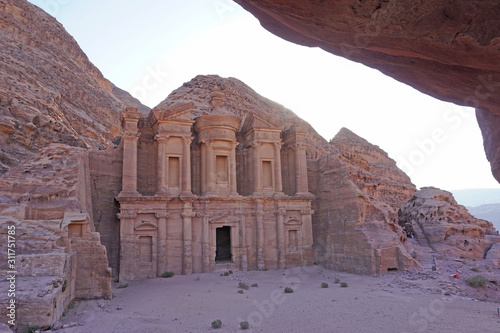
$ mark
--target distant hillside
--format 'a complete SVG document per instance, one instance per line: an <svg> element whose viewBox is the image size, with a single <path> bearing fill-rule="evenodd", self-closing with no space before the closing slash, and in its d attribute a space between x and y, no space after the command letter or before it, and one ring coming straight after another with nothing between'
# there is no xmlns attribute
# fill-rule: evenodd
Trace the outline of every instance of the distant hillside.
<svg viewBox="0 0 500 333"><path fill-rule="evenodd" d="M470 213L477 218L483 219L489 221L493 223L496 229L500 231L500 203L495 203L491 204L487 204L474 207L467 207Z"/></svg>
<svg viewBox="0 0 500 333"><path fill-rule="evenodd" d="M451 191L453 194L455 199L458 203L467 207L475 207L488 204L500 203L500 189L465 189L463 190L457 190Z"/></svg>

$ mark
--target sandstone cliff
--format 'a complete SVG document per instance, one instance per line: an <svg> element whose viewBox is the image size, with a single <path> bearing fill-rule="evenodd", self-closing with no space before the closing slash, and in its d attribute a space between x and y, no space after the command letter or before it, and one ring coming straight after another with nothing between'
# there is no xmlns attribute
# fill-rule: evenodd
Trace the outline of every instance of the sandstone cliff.
<svg viewBox="0 0 500 333"><path fill-rule="evenodd" d="M413 197L400 208L399 215L399 223L405 230L408 236L416 239L420 245L429 247L438 253L443 253L453 257L472 259L483 259L492 246L492 242L488 239L487 235L498 235L491 222L474 218L465 207L457 203L450 192L431 187L425 187L415 193Z"/></svg>
<svg viewBox="0 0 500 333"><path fill-rule="evenodd" d="M35 154L38 150L52 143L63 143L79 147L93 148L109 146L111 140L120 133L119 113L126 105L121 99L125 100L128 106L132 104L145 108L128 94L114 87L88 59L76 42L55 19L37 7L23 0L0 0L0 175Z"/></svg>
<svg viewBox="0 0 500 333"><path fill-rule="evenodd" d="M409 199L416 189L407 175L396 167L396 163L382 150L356 135L344 127L331 141L334 152L319 159L317 165L312 167L311 173L317 176L317 186L315 192L317 199L313 221L315 248L317 260L326 267L364 274L384 273L388 270L402 270L414 268L419 269L420 265L411 257L404 246L406 235L398 223L397 211L401 205Z"/></svg>
<svg viewBox="0 0 500 333"><path fill-rule="evenodd" d="M258 18L263 26L274 34L295 43L308 46L317 46L329 52L369 66L436 98L476 108L479 123L483 134L485 150L496 179L500 181L500 66L498 59L500 39L500 4L495 0L476 1L456 0L439 1L435 0L418 1L406 0L370 0L364 1L350 0L326 1L286 0L281 1L267 0L234 0Z"/></svg>

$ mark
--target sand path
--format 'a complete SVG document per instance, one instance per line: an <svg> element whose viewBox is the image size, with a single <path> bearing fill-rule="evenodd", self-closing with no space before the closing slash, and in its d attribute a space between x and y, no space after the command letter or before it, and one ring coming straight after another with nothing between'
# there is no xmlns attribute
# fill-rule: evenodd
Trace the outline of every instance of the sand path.
<svg viewBox="0 0 500 333"><path fill-rule="evenodd" d="M62 324L79 324L77 326L56 331L61 333L90 332L289 332L440 332L500 332L500 318L497 314L498 303L476 301L454 295L452 282L448 276L429 273L407 273L403 272L374 277L340 273L315 266L288 270L235 272L227 277L214 273L151 279L129 283L128 288L114 290L115 297L110 301L101 300L76 303L63 319ZM250 285L257 283L259 287L251 287L242 294L238 293L239 281ZM219 318L224 325L217 331L211 327L211 322ZM240 321L248 321L251 329L244 331L240 329ZM289 295L282 291L287 285L295 290ZM343 288L335 282L336 278L349 284ZM321 288L321 282L327 282L330 288Z"/></svg>

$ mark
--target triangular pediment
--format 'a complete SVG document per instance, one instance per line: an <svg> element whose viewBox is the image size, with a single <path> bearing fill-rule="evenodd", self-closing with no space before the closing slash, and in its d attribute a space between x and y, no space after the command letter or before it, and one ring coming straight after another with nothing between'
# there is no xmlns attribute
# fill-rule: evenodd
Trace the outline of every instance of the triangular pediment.
<svg viewBox="0 0 500 333"><path fill-rule="evenodd" d="M280 130L280 125L277 120L269 117L263 117L253 112L251 112L246 118L241 131L245 133L252 129L273 129Z"/></svg>
<svg viewBox="0 0 500 333"><path fill-rule="evenodd" d="M167 110L156 109L152 110L156 121L174 120L179 121L191 121L191 114L194 108L194 102L190 102L188 103L178 104L168 108Z"/></svg>

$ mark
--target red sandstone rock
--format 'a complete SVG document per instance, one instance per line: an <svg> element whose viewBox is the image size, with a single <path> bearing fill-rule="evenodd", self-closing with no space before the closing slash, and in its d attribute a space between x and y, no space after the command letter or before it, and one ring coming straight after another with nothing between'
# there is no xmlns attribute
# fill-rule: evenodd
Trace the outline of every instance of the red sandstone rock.
<svg viewBox="0 0 500 333"><path fill-rule="evenodd" d="M382 150L356 135L344 127L331 141L334 152L318 160L316 166L311 162L311 173L317 176L317 187L315 192L317 199L313 221L315 247L318 262L330 268L365 274L374 274L383 273L390 269L402 270L421 267L410 255L404 246L406 235L398 224L397 209L412 196L415 188L406 174L397 168L395 162Z"/></svg>
<svg viewBox="0 0 500 333"><path fill-rule="evenodd" d="M500 83L499 47L500 43L500 5L497 0L474 1L414 1L410 0L386 1L371 0L363 1L350 0L328 1L288 0L234 0L258 18L263 26L274 34L297 44L320 47L324 50L374 68L425 93L440 99L477 108L479 123L482 129L486 153L496 179L500 181Z"/></svg>
<svg viewBox="0 0 500 333"><path fill-rule="evenodd" d="M458 258L477 259L483 259L493 243L485 236L498 234L492 224L488 221L477 219L469 213L464 206L457 204L451 193L431 187L425 187L415 193L413 197L401 207L399 214L399 223L405 230L410 237L415 237L422 246L428 246L438 253L444 253Z"/></svg>
<svg viewBox="0 0 500 333"><path fill-rule="evenodd" d="M0 0L0 163L0 174L34 154L40 149L51 143L63 143L80 147L93 148L109 146L111 140L120 133L119 114L125 105L122 99L130 106L135 105L150 111L127 93L120 90L102 76L101 72L91 63L75 41L55 19L35 6L23 0Z"/></svg>

